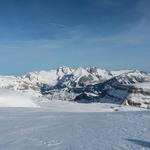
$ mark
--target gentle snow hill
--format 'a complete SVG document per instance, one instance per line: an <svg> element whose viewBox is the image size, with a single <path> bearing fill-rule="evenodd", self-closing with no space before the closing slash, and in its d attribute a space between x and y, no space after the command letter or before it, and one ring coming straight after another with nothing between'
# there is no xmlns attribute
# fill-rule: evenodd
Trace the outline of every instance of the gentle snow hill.
<svg viewBox="0 0 150 150"><path fill-rule="evenodd" d="M30 96L28 96L25 94L16 92L11 90L1 89L0 90L0 107L37 107L35 108L39 107L33 100Z"/></svg>

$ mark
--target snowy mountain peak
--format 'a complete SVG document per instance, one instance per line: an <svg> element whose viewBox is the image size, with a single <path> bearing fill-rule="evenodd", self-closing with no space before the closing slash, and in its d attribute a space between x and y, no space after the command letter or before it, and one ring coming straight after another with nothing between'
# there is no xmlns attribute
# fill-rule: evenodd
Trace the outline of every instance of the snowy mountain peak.
<svg viewBox="0 0 150 150"><path fill-rule="evenodd" d="M60 76L66 74L71 74L72 73L74 69L66 66L62 66L61 68L60 66L57 70L57 71Z"/></svg>
<svg viewBox="0 0 150 150"><path fill-rule="evenodd" d="M142 82L143 84L138 85L147 85L147 88L150 84L150 74L145 73L140 71L129 70L117 71L109 71L96 67L92 67L84 68L80 67L78 68L74 68L63 66L55 70L31 72L27 74L20 77L10 76L0 76L0 88L9 89L29 94L35 97L45 97L49 99L56 100L70 100L74 101L75 100L80 101L86 97L86 101L106 101L110 101L115 100L116 103L118 101L121 102L126 100L124 99L128 97L127 104L133 104L130 94L135 92L142 94L150 95L150 87L145 90L134 85ZM150 104L147 101L146 99L146 104ZM141 96L142 98L146 96Z"/></svg>

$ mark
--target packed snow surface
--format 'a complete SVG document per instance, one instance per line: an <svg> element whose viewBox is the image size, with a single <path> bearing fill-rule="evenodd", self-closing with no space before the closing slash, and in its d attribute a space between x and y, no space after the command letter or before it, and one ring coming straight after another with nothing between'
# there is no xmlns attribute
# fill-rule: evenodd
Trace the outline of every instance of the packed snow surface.
<svg viewBox="0 0 150 150"><path fill-rule="evenodd" d="M150 128L149 124L150 118L150 111L130 112L113 112L81 113L74 113L56 112L52 112L47 109L19 108L0 108L0 149L5 150L63 150L150 150Z"/></svg>

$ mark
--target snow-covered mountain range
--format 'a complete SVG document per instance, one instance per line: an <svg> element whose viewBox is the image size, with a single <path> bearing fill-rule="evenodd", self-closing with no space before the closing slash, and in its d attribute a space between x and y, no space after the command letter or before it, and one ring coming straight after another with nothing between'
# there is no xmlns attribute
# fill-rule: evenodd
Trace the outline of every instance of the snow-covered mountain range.
<svg viewBox="0 0 150 150"><path fill-rule="evenodd" d="M79 68L61 67L55 70L35 72L31 72L25 75L21 76L0 76L0 89L9 89L17 91L28 94L34 97L43 97L50 100L60 100L75 101L81 103L101 102L106 103L117 103L121 104L138 106L139 107L150 108L150 74L135 70L112 71L108 71L100 68L95 67L83 68Z"/></svg>

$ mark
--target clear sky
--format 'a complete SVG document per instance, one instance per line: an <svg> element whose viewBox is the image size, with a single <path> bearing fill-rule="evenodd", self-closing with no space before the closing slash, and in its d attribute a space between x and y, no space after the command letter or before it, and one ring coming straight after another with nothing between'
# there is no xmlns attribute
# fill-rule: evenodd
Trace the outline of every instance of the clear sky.
<svg viewBox="0 0 150 150"><path fill-rule="evenodd" d="M98 66L111 70L126 69L137 69L150 72L150 0L0 0L0 74L21 74L29 71L50 69L59 67L60 66L71 66L75 67Z"/></svg>

